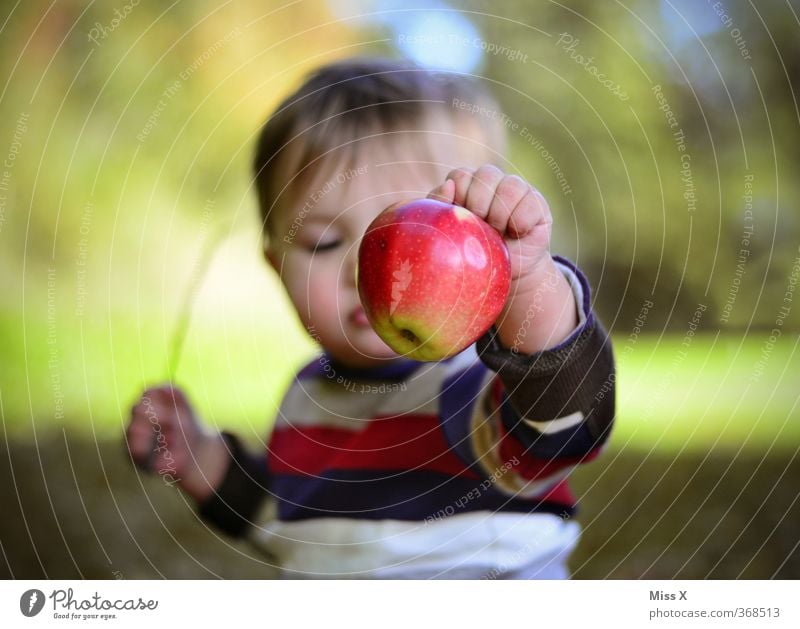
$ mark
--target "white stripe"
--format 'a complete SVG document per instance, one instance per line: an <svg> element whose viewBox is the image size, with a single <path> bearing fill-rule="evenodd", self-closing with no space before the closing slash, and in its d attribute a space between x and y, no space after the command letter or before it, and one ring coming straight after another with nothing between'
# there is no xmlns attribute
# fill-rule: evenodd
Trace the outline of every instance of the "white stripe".
<svg viewBox="0 0 800 629"><path fill-rule="evenodd" d="M500 454L500 443L496 425L500 420L497 410L492 411L492 417L486 417L484 400L488 398L491 402L491 393L488 385L495 374L489 371L485 377L483 388L485 390L484 399L478 401L473 410L471 421L470 441L473 453L487 477L491 478L495 489L507 495L519 498L535 498L564 479L575 469L576 465L567 466L549 475L531 480L526 478L515 469L519 462L505 461Z"/></svg>
<svg viewBox="0 0 800 629"><path fill-rule="evenodd" d="M282 402L275 427L300 426L312 426L341 428L356 431L364 430L373 416L391 416L409 413L422 414L438 414L440 397L443 381L468 368L478 360L473 346L447 363L433 363L422 366L414 372L406 382L366 382L346 380L337 383L336 376L311 379L295 380Z"/></svg>
<svg viewBox="0 0 800 629"><path fill-rule="evenodd" d="M524 514L510 513L475 512L444 517L426 522L413 522L393 520L359 520L343 518L317 518L295 522L272 521L261 527L252 527L249 537L260 549L276 559L286 578L478 578L482 577L497 578L521 571L526 573L563 562L577 542L580 529L574 521L565 521L553 514L539 513Z"/></svg>
<svg viewBox="0 0 800 629"><path fill-rule="evenodd" d="M540 433L550 435L566 430L580 424L585 417L581 411L578 411L566 416L547 421L539 421L523 418L523 422L536 430Z"/></svg>
<svg viewBox="0 0 800 629"><path fill-rule="evenodd" d="M375 408L374 394L369 393L361 394L357 391L344 394L341 385L323 378L318 379L295 381L285 396L280 408L276 422L276 428L284 428L290 425L297 426L314 426L340 428L355 430L364 429Z"/></svg>

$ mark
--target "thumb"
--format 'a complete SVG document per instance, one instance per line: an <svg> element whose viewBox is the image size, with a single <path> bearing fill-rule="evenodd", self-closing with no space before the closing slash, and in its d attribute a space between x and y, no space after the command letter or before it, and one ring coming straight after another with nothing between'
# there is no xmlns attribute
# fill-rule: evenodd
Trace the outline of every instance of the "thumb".
<svg viewBox="0 0 800 629"><path fill-rule="evenodd" d="M435 188L428 194L427 198L440 201L447 203L454 203L456 187L454 180L448 179L439 186Z"/></svg>

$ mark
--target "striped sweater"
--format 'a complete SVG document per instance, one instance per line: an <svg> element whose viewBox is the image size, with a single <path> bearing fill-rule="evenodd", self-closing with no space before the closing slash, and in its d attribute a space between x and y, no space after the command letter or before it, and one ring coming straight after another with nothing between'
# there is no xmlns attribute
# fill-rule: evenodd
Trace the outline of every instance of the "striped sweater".
<svg viewBox="0 0 800 629"><path fill-rule="evenodd" d="M565 576L565 559L577 541L579 526L572 520L576 503L565 479L572 469L597 457L607 439L614 416L614 364L609 339L591 310L589 287L583 274L567 260L555 259L572 286L580 311L580 324L560 346L530 356L517 354L501 346L492 330L459 356L437 363L397 362L381 369L355 370L338 364L325 353L311 361L295 378L283 401L264 456L250 456L236 437L224 432L232 460L217 492L199 506L200 515L230 535L246 537L276 561L286 577L507 578Z"/></svg>

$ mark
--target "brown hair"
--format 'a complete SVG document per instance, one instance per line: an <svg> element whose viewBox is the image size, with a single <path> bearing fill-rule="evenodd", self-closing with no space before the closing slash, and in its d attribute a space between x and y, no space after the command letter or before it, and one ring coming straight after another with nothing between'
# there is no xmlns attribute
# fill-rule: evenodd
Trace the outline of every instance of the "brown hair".
<svg viewBox="0 0 800 629"><path fill-rule="evenodd" d="M486 115L486 112L499 112L496 103L476 82L466 76L432 71L399 60L368 58L351 58L324 66L311 73L299 89L284 100L263 126L257 145L253 165L264 234L270 234L272 215L289 186L304 180L329 153L355 149L359 139L382 133L400 130L440 113L451 119L459 116L471 124L482 145L501 153L504 149L504 137L498 115ZM483 109L484 117L470 116L459 103L467 103Z"/></svg>

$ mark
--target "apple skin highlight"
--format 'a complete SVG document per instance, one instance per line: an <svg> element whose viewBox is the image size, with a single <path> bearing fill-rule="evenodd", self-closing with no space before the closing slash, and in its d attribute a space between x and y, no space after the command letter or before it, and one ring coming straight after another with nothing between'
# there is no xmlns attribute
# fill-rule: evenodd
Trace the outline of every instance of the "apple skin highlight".
<svg viewBox="0 0 800 629"><path fill-rule="evenodd" d="M357 280L359 296L370 324L383 341L399 354L420 361L439 361L459 353L476 341L496 321L504 306L510 289L510 258L505 242L496 230L464 208L431 199L419 199L388 208L371 223L364 234L358 251Z"/></svg>

